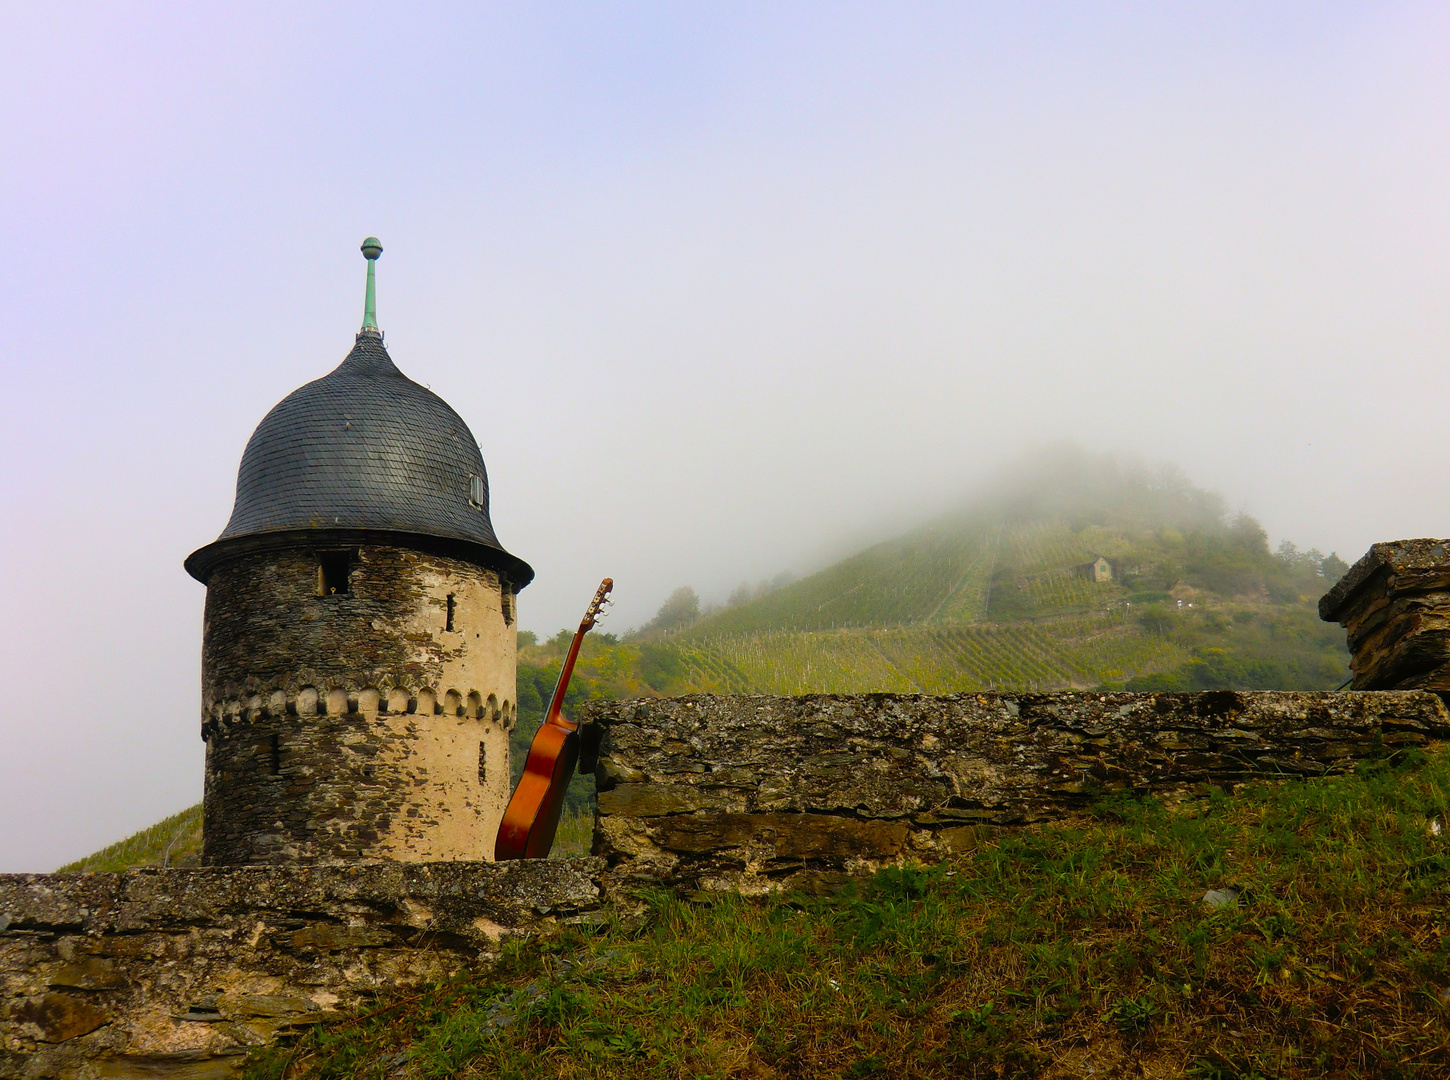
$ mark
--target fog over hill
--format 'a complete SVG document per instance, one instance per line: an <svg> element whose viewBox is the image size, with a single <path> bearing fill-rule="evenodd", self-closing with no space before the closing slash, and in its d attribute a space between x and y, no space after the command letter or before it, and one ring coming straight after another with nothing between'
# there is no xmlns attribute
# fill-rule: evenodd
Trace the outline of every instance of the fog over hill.
<svg viewBox="0 0 1450 1080"><path fill-rule="evenodd" d="M975 498L955 512L778 588L737 589L739 602L696 618L687 595L679 595L634 636L641 642L673 637L694 641L741 633L997 623L1119 612L1172 601L1175 610L1205 610L1232 605L1301 605L1326 590L1344 561L1286 543L1271 553L1263 529L1251 516L1228 513L1222 496L1197 487L1174 465L1153 466L1064 445L1034 453L1003 469ZM1093 581L1087 565L1101 556L1112 565Z"/></svg>

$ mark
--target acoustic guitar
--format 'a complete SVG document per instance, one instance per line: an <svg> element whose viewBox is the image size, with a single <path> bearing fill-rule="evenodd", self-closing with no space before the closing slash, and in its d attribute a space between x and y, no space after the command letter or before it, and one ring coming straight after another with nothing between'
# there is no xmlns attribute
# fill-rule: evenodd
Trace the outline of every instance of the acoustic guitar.
<svg viewBox="0 0 1450 1080"><path fill-rule="evenodd" d="M579 754L579 725L561 715L564 698L585 635L596 623L612 589L612 579L605 578L594 595L574 636L546 715L531 744L523 773L507 807L496 838L495 861L547 857L551 849L561 812L566 789L575 769Z"/></svg>

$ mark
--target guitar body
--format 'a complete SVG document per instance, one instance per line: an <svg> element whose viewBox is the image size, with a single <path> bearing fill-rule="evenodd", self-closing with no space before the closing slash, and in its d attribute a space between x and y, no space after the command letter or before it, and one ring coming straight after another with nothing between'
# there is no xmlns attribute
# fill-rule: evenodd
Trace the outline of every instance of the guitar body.
<svg viewBox="0 0 1450 1080"><path fill-rule="evenodd" d="M570 646L545 718L531 743L524 771L507 807L496 838L494 857L496 861L547 857L551 849L560 817L567 788L578 761L580 746L578 724L562 717L562 704L584 637L600 615L612 588L612 580L605 577L590 604Z"/></svg>
<svg viewBox="0 0 1450 1080"><path fill-rule="evenodd" d="M507 808L496 839L495 860L547 857L555 836L568 784L578 760L579 738L576 725L566 728L567 721L542 724L532 741L523 774Z"/></svg>

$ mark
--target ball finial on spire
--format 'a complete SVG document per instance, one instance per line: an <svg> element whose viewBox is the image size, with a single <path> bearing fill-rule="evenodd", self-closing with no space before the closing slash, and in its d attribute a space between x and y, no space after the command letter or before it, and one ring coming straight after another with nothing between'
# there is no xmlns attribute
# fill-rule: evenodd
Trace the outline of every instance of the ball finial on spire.
<svg viewBox="0 0 1450 1080"><path fill-rule="evenodd" d="M363 242L360 249L367 260L367 274L364 317L362 331L366 333L377 333L375 290L375 264L383 250L379 241L374 237L368 237Z"/></svg>

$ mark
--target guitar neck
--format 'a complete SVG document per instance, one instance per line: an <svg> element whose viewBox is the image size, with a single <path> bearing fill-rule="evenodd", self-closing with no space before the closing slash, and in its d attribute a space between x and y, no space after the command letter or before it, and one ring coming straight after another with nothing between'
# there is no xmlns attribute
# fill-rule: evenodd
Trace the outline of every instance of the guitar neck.
<svg viewBox="0 0 1450 1080"><path fill-rule="evenodd" d="M573 638L570 648L561 670L544 723L554 723L560 720L565 696L585 635L589 629L589 625L581 624Z"/></svg>
<svg viewBox="0 0 1450 1080"><path fill-rule="evenodd" d="M603 609L613 585L612 579L604 578L589 605L572 641L544 720L544 724L554 724L572 731L575 726L562 719L562 708L565 696L585 635L595 624Z"/></svg>

